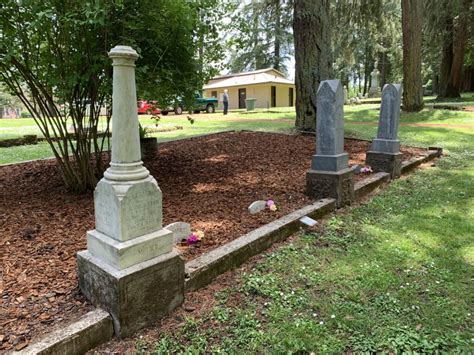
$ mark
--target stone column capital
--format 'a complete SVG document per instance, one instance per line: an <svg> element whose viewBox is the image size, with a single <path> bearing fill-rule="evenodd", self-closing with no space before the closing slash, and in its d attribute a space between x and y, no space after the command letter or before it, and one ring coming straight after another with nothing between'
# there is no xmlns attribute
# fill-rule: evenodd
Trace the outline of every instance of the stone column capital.
<svg viewBox="0 0 474 355"><path fill-rule="evenodd" d="M109 59L110 57L113 61L113 65L125 65L130 64L134 65L134 62L138 59L139 55L138 54L133 48L129 46L118 45L111 49L112 50L108 53Z"/></svg>

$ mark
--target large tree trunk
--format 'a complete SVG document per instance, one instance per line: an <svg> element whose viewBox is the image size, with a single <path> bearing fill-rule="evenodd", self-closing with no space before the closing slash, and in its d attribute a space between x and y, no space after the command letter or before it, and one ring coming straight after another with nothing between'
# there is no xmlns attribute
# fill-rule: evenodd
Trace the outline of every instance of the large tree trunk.
<svg viewBox="0 0 474 355"><path fill-rule="evenodd" d="M281 39L281 13L280 0L275 0L275 26L274 53L274 63L273 68L277 70L280 70L281 66L281 55L280 51Z"/></svg>
<svg viewBox="0 0 474 355"><path fill-rule="evenodd" d="M296 118L295 125L298 130L315 131L316 127L316 113L315 96L321 81L329 79L330 76L331 64L330 29L329 6L329 0L294 0L294 15L293 24L295 55L296 111Z"/></svg>
<svg viewBox="0 0 474 355"><path fill-rule="evenodd" d="M422 12L423 2L420 0L402 0L402 20L403 42L403 87L404 91L403 96L403 107L404 111L415 112L419 111L424 107L422 87L421 62L422 18Z"/></svg>
<svg viewBox="0 0 474 355"><path fill-rule="evenodd" d="M442 54L440 67L439 80L438 79L439 88L438 97L441 98L446 96L449 79L453 60L453 21L451 15L446 12L444 33L442 47Z"/></svg>
<svg viewBox="0 0 474 355"><path fill-rule="evenodd" d="M454 27L453 40L453 44L452 48L453 52L452 59L452 63L449 78L445 95L447 97L460 97L462 81L462 74L464 59L464 55L468 34L468 27L469 9L471 0L463 0L460 14Z"/></svg>

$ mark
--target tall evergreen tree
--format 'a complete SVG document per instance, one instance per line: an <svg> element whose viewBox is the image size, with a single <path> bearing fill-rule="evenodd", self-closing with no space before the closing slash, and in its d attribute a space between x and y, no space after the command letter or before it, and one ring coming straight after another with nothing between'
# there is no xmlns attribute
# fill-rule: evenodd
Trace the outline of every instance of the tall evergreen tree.
<svg viewBox="0 0 474 355"><path fill-rule="evenodd" d="M239 34L229 39L228 44L231 54L228 66L231 72L237 72L249 70L256 70L271 67L286 73L285 61L293 51L293 39L290 31L292 19L292 1L278 0L252 0L251 2L240 4L235 11L233 17L233 31Z"/></svg>
<svg viewBox="0 0 474 355"><path fill-rule="evenodd" d="M297 129L307 131L316 129L316 113L315 94L320 82L330 78L332 65L331 52L331 26L329 8L330 0L294 0L294 14L293 27L295 51L295 73L296 95L296 120L295 125Z"/></svg>
<svg viewBox="0 0 474 355"><path fill-rule="evenodd" d="M410 112L419 111L424 107L422 87L421 62L421 44L422 22L422 11L423 9L421 0L402 0L402 19L403 41L403 87L404 91L403 96L403 109Z"/></svg>

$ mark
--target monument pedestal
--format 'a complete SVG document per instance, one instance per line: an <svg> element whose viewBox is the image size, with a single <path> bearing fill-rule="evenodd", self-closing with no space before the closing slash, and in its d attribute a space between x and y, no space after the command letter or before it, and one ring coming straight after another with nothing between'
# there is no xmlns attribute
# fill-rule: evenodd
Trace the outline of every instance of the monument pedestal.
<svg viewBox="0 0 474 355"><path fill-rule="evenodd" d="M374 172L386 172L390 174L391 179L399 178L401 175L402 158L403 154L399 152L397 153L391 153L372 151L368 151L366 155L366 164L370 166Z"/></svg>
<svg viewBox="0 0 474 355"><path fill-rule="evenodd" d="M131 335L136 331L151 324L180 305L184 299L184 262L173 249L173 232L162 227L162 194L155 179L143 165L141 158L138 120L136 107L135 64L138 54L130 46L115 46L108 55L113 61L113 114L112 157L110 165L94 192L95 218L95 230L87 232L87 250L77 254L79 286L82 292L91 303L108 311L112 316L116 335L121 338Z"/></svg>
<svg viewBox="0 0 474 355"><path fill-rule="evenodd" d="M338 171L317 171L312 169L306 173L306 194L317 199L328 198L328 197L336 199L336 203L337 207L341 207L351 204L354 198L354 192L353 169L348 168Z"/></svg>
<svg viewBox="0 0 474 355"><path fill-rule="evenodd" d="M377 98L381 97L381 91L380 87L371 87L369 90L368 97L371 98Z"/></svg>
<svg viewBox="0 0 474 355"><path fill-rule="evenodd" d="M121 270L116 269L93 255L88 251L81 251L77 255L79 282L80 289L89 301L96 306L104 309L112 315L116 335L120 338L130 336L136 331L151 324L180 305L184 299L184 262L175 251L170 252Z"/></svg>

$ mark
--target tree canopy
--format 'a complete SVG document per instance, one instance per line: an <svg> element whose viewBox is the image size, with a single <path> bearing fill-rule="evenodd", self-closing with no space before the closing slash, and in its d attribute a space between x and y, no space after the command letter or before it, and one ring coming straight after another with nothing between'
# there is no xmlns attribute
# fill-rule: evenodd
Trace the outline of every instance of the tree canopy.
<svg viewBox="0 0 474 355"><path fill-rule="evenodd" d="M117 44L130 45L136 49L140 55L136 70L138 97L157 100L165 106L178 98L184 99L193 97L194 93L211 74L211 68L199 66L196 36L206 35L208 39L216 35L211 26L200 17L198 9L205 8L209 1L190 2L185 0L101 1L88 0L67 2L55 0L6 0L0 9L2 28L0 39L0 77L9 92L20 98L32 115L51 147L60 167L65 183L69 188L80 191L93 188L104 171L102 152L108 149L107 141L109 130L112 65L106 53ZM100 112L106 106L109 110L103 132L99 132ZM210 48L205 54L212 57L214 51ZM90 160L92 154L96 159Z"/></svg>

